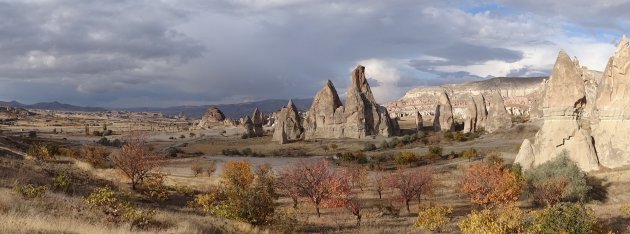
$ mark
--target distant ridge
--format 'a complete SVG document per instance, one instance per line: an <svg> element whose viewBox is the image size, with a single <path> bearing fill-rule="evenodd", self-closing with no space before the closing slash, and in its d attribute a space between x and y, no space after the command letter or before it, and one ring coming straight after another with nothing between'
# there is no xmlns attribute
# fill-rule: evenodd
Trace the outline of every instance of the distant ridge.
<svg viewBox="0 0 630 234"><path fill-rule="evenodd" d="M98 112L107 111L107 109L98 107L88 107L78 106L67 104L61 103L56 101L52 102L42 102L29 105L27 104L23 104L19 102L15 101L6 102L0 101L0 106L9 106L22 108L27 109L55 110L56 111L75 111L94 112Z"/></svg>
<svg viewBox="0 0 630 234"><path fill-rule="evenodd" d="M288 103L289 99L271 99L267 100L242 103L192 106L179 106L159 108L148 107L130 108L121 108L121 110L137 112L159 112L166 115L175 115L182 113L188 117L199 118L207 111L209 107L214 106L218 107L223 112L226 117L237 119L246 115L251 116L255 108L258 108L266 114L280 110L284 106ZM313 99L292 99L298 110L305 111L309 109Z"/></svg>

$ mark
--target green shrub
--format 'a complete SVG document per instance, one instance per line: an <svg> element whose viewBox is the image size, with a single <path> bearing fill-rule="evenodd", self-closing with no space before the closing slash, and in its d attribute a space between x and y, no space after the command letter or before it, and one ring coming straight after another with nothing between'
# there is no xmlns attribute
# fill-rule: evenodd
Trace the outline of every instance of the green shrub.
<svg viewBox="0 0 630 234"><path fill-rule="evenodd" d="M592 233L595 227L596 229L597 219L594 214L593 210L585 206L581 203L562 203L555 206L534 213L534 217L528 231L530 233L570 233L583 234Z"/></svg>
<svg viewBox="0 0 630 234"><path fill-rule="evenodd" d="M588 185L585 173L578 167L576 163L567 158L566 151L554 159L544 163L535 168L529 170L525 176L527 183L528 189L533 195L536 191L536 189L541 187L544 182L550 179L558 179L563 178L567 180L568 184L567 190L564 194L562 201L585 201L589 199L588 195L592 188Z"/></svg>
<svg viewBox="0 0 630 234"><path fill-rule="evenodd" d="M253 150L250 148L246 148L242 150L241 153L243 155L249 156L253 154Z"/></svg>
<svg viewBox="0 0 630 234"><path fill-rule="evenodd" d="M395 159L395 162L400 165L408 165L416 162L420 160L419 159L415 153L410 151L405 151L398 153L398 154Z"/></svg>
<svg viewBox="0 0 630 234"><path fill-rule="evenodd" d="M28 185L20 186L18 185L13 188L13 191L20 195L22 198L27 199L31 199L43 197L46 192L49 188L46 186L37 186L33 184L26 184Z"/></svg>
<svg viewBox="0 0 630 234"><path fill-rule="evenodd" d="M241 152L239 150L235 149L231 149L227 148L229 149L224 149L222 150L222 154L226 156L241 155Z"/></svg>
<svg viewBox="0 0 630 234"><path fill-rule="evenodd" d="M108 138L104 137L100 138L96 143L104 146L110 146L111 144L111 143Z"/></svg>
<svg viewBox="0 0 630 234"><path fill-rule="evenodd" d="M361 164L367 163L367 156L362 151L358 151L354 153L350 152L344 152L341 156L340 158L344 161L360 163Z"/></svg>
<svg viewBox="0 0 630 234"><path fill-rule="evenodd" d="M418 131L416 134L416 139L421 139L425 137L426 135L427 134L423 131Z"/></svg>
<svg viewBox="0 0 630 234"><path fill-rule="evenodd" d="M93 208L101 211L108 216L108 220L115 223L122 222L129 222L132 228L147 229L152 222L155 211L151 210L140 210L135 207L125 200L118 194L108 187L102 187L97 189L87 197L85 199L86 203Z"/></svg>
<svg viewBox="0 0 630 234"><path fill-rule="evenodd" d="M471 148L467 150L465 150L462 152L462 156L470 161L478 157L478 153L477 153L476 149Z"/></svg>
<svg viewBox="0 0 630 234"><path fill-rule="evenodd" d="M502 158L500 153L495 151L491 151L486 154L485 159L486 163L488 163L489 165L500 164L498 165L503 165L504 163L504 159Z"/></svg>
<svg viewBox="0 0 630 234"><path fill-rule="evenodd" d="M415 226L432 231L436 231L449 222L451 218L447 217L454 211L451 207L443 207L435 206L437 207L432 207L422 210L418 213L418 217L415 223Z"/></svg>
<svg viewBox="0 0 630 234"><path fill-rule="evenodd" d="M70 176L69 176L67 172L63 172L55 176L52 180L52 186L54 190L59 191L66 193L69 192L72 184L72 180Z"/></svg>
<svg viewBox="0 0 630 234"><path fill-rule="evenodd" d="M497 234L521 233L523 228L522 220L524 215L524 212L514 204L501 206L493 210L489 209L485 209L480 211L473 211L465 218L459 222L459 226L463 234L468 234L488 233Z"/></svg>
<svg viewBox="0 0 630 234"><path fill-rule="evenodd" d="M390 147L389 143L385 140L383 140L380 145L380 148L385 149L391 148Z"/></svg>
<svg viewBox="0 0 630 234"><path fill-rule="evenodd" d="M440 159L442 156L443 148L438 146L432 145L429 146L429 151L427 155L425 157L430 160L433 161Z"/></svg>
<svg viewBox="0 0 630 234"><path fill-rule="evenodd" d="M366 143L364 146L364 150L367 151L371 151L376 150L376 145L372 143Z"/></svg>
<svg viewBox="0 0 630 234"><path fill-rule="evenodd" d="M32 157L37 160L44 161L48 160L52 160L56 157L54 156L59 153L59 149L58 146L50 144L34 144L36 145L31 145L27 151L26 154Z"/></svg>

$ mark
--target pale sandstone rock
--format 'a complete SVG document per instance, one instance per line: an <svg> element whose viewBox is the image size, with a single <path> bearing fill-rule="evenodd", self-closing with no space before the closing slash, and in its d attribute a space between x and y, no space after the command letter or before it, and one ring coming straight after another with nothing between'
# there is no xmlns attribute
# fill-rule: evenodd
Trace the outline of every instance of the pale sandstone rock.
<svg viewBox="0 0 630 234"><path fill-rule="evenodd" d="M434 118L434 122L433 126L436 131L454 131L454 122L451 102L445 89L440 96L439 103L436 107Z"/></svg>
<svg viewBox="0 0 630 234"><path fill-rule="evenodd" d="M226 118L223 122L223 125L227 127L234 127L238 126L238 122L235 120L230 118Z"/></svg>
<svg viewBox="0 0 630 234"><path fill-rule="evenodd" d="M466 115L464 123L464 128L463 132L465 133L474 132L476 131L477 117L477 107L475 101L471 96L467 103L467 108Z"/></svg>
<svg viewBox="0 0 630 234"><path fill-rule="evenodd" d="M500 129L505 129L511 127L512 125L511 115L507 111L505 107L503 99L498 90L494 90L488 94L486 99L487 117L485 121L485 130L491 133Z"/></svg>
<svg viewBox="0 0 630 234"><path fill-rule="evenodd" d="M303 137L303 129L301 123L301 118L294 103L290 100L286 107L283 107L278 116L275 127L274 134L272 140L277 141L281 144L284 144L289 142L301 140Z"/></svg>
<svg viewBox="0 0 630 234"><path fill-rule="evenodd" d="M336 90L334 86L330 80L328 80L322 89L315 96L312 104L305 121L305 139L322 138L337 138L342 136L342 129L340 125L343 123L343 107Z"/></svg>
<svg viewBox="0 0 630 234"><path fill-rule="evenodd" d="M422 116L419 111L416 111L415 117L416 125L416 130L418 131L422 130L424 126L423 125L423 121Z"/></svg>
<svg viewBox="0 0 630 234"><path fill-rule="evenodd" d="M485 97L481 94L477 95L473 95L473 101L474 101L477 112L476 121L476 130L479 129L485 129L486 125L486 121L488 113L486 107L485 101Z"/></svg>
<svg viewBox="0 0 630 234"><path fill-rule="evenodd" d="M580 75L580 70L563 50L559 54L550 77L542 104L543 110L543 125L536 135L534 142L530 147L524 142L514 162L523 165L523 169L529 169L551 160L566 151L570 159L576 162L582 170L589 171L598 169L598 161L595 149L592 143L592 138L587 130L580 127L580 118L586 99L583 81Z"/></svg>
<svg viewBox="0 0 630 234"><path fill-rule="evenodd" d="M210 107L202 117L202 118L198 124L197 127L201 129L207 129L212 127L216 127L223 124L224 119L225 121L225 116L219 108L212 106L214 107Z"/></svg>
<svg viewBox="0 0 630 234"><path fill-rule="evenodd" d="M322 138L339 138L343 137L354 138L364 138L368 136L377 135L390 136L397 133L398 130L396 121L391 119L386 109L376 103L366 78L365 75L365 68L359 64L352 72L351 80L351 84L348 89L346 103L342 106L337 93L331 81L328 81L324 87L314 98L313 103L305 121L305 139Z"/></svg>
<svg viewBox="0 0 630 234"><path fill-rule="evenodd" d="M252 120L249 116L245 116L247 117L244 117L244 121L242 124L242 125L245 130L245 134L249 137L254 137L255 135L254 125Z"/></svg>
<svg viewBox="0 0 630 234"><path fill-rule="evenodd" d="M630 67L630 46L627 38L624 36L618 45L613 57L611 57L605 69L601 83L596 96L596 101L593 116L596 119L592 126L592 133L600 164L609 168L613 168L630 165Z"/></svg>
<svg viewBox="0 0 630 234"><path fill-rule="evenodd" d="M549 77L499 77L490 79L478 81L454 84L447 84L439 86L419 87L408 91L404 96L397 100L388 103L384 105L393 116L406 116L413 115L418 111L425 117L434 115L435 107L439 102L439 97L445 88L448 92L449 97L453 110L453 115L456 120L464 120L467 108L466 106L469 96L474 96L491 92L493 90L499 90L501 95L504 100L506 108L516 115L525 118L539 118L540 105L533 105L540 102L544 88L544 79ZM530 112L534 112L533 116Z"/></svg>

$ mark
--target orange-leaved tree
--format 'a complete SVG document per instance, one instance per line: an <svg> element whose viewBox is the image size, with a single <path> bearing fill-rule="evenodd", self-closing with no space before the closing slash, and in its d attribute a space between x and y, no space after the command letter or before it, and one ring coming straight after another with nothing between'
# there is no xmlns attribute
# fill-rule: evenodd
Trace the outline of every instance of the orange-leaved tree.
<svg viewBox="0 0 630 234"><path fill-rule="evenodd" d="M398 195L396 198L404 202L408 212L410 212L410 208L409 204L412 199L416 198L420 201L421 196L432 192L434 188L434 182L432 173L425 167L419 167L421 168L410 169L405 171L401 170L394 173L387 178L386 183L388 187L398 190Z"/></svg>
<svg viewBox="0 0 630 234"><path fill-rule="evenodd" d="M132 188L135 190L138 184L144 180L149 174L153 170L159 167L163 161L163 157L153 150L151 146L146 142L147 136L141 132L131 132L127 139L127 143L123 145L119 153L115 154L112 158L113 164L118 168L131 180Z"/></svg>
<svg viewBox="0 0 630 234"><path fill-rule="evenodd" d="M466 169L464 174L459 183L460 191L468 195L472 203L480 205L484 205L498 203L505 203L517 201L520 195L523 182L507 169L500 164L493 164L491 165L478 163L470 166Z"/></svg>
<svg viewBox="0 0 630 234"><path fill-rule="evenodd" d="M350 189L351 189L350 182L351 177L349 173L341 170L335 170L331 168L329 162L326 160L317 160L315 161L301 161L292 166L297 174L294 186L296 186L298 194L303 197L305 197L315 206L318 217L321 217L320 209L322 206L327 207L338 207L344 205L343 195L349 193Z"/></svg>

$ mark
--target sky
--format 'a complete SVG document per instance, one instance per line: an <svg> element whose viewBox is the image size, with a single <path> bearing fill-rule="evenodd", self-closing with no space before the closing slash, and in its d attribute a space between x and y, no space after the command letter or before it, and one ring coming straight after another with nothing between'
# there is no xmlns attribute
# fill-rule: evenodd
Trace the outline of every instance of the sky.
<svg viewBox="0 0 630 234"><path fill-rule="evenodd" d="M547 0L452 0L348 0L340 1L318 0L23 0L0 0L0 100L15 100L25 103L56 101L77 105L109 107L155 107L233 103L270 99L311 98L329 80L333 81L340 95L344 96L351 70L358 64L366 65L366 74L378 102L384 103L397 99L413 87L465 82L503 76L544 76L549 74L559 50L563 49L590 69L602 70L622 35L630 31L630 0L575 0L569 1Z"/></svg>

